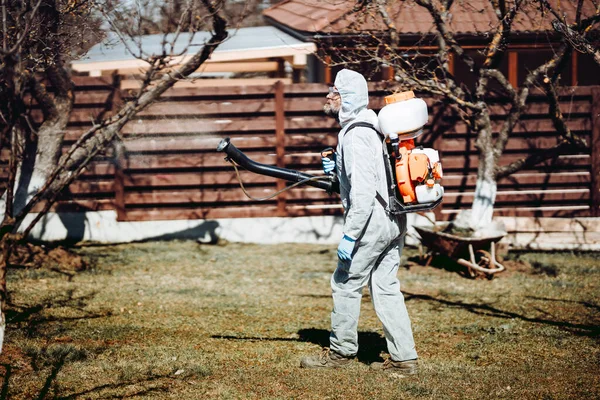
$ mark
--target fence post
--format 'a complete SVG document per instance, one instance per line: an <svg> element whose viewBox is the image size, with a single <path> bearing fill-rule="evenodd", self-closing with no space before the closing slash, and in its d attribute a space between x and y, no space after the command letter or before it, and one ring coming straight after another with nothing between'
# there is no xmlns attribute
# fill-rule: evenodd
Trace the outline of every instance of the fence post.
<svg viewBox="0 0 600 400"><path fill-rule="evenodd" d="M285 151L285 140L284 97L284 83L278 80L275 84L275 105L276 133L275 137L276 147L276 167L285 168L285 163L284 159ZM277 216L287 216L286 209L286 197L284 192L277 197ZM277 190L283 189L286 185L285 181L281 179L277 179Z"/></svg>
<svg viewBox="0 0 600 400"><path fill-rule="evenodd" d="M124 145L120 143L115 143L114 148L115 152L114 157L115 169L114 184L115 200L114 204L117 214L117 221L123 221L127 220L127 217L125 203L125 174L124 169L126 160L124 156Z"/></svg>
<svg viewBox="0 0 600 400"><path fill-rule="evenodd" d="M124 144L116 141L114 143L114 159L113 159L115 168L114 177L114 182L113 186L115 194L114 206L117 213L117 221L124 221L127 219L125 203L125 172L124 172L126 160L125 153L126 150ZM114 115L118 110L122 104L122 99L120 85L120 77L116 72L113 76L113 92L111 100L111 114Z"/></svg>
<svg viewBox="0 0 600 400"><path fill-rule="evenodd" d="M600 217L600 133L600 87L596 86L591 89L592 100L591 101L591 141L590 145L591 157L591 191L590 195L591 205L591 216L596 217Z"/></svg>

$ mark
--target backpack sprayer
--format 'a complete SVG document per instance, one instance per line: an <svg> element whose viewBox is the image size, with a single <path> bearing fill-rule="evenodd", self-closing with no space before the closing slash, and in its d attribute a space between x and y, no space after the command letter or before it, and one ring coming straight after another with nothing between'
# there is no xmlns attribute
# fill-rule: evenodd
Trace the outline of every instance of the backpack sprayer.
<svg viewBox="0 0 600 400"><path fill-rule="evenodd" d="M414 139L422 135L424 126L428 121L427 104L421 99L415 98L413 91L408 91L385 97L386 106L381 109L378 116L381 134L371 124L358 123L350 127L346 132L357 126L370 127L379 135L383 134L382 140L387 144L383 146L383 154L388 184L387 202L383 201L383 194L377 194L378 199L389 213L396 215L431 210L441 203L444 191L440 182L443 174L438 152L434 149L415 146ZM316 176L289 169L258 163L250 159L226 138L219 143L216 150L227 153L226 160L232 163L243 191L250 199L261 201L272 198L287 190L300 185L305 184L325 190L329 193L339 193L339 183L335 174ZM238 170L238 165L252 172L286 180L295 183L264 198L254 198L245 190ZM333 153L333 149L328 148L322 151L322 156L326 157Z"/></svg>

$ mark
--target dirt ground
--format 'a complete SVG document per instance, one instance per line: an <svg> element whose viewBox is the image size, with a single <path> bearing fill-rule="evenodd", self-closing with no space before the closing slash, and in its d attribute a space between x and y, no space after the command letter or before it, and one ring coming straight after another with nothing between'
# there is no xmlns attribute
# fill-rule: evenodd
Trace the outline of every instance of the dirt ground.
<svg viewBox="0 0 600 400"><path fill-rule="evenodd" d="M600 254L545 253L509 253L508 271L491 280L467 280L444 259L435 260L434 266L402 268L398 273L412 322L421 364L420 375L407 377L370 371L368 365L385 354L385 339L366 290L359 327L360 350L356 361L347 370L300 370L299 359L327 345L331 304L329 281L336 259L335 246L313 245L202 245L188 240L112 246L87 246L74 249L88 264L88 269L71 274L56 268L20 268L9 271L10 308L7 312L7 336L0 360L1 398L24 399L166 398L187 399L557 399L600 399ZM415 260L416 249L406 250L403 265Z"/></svg>

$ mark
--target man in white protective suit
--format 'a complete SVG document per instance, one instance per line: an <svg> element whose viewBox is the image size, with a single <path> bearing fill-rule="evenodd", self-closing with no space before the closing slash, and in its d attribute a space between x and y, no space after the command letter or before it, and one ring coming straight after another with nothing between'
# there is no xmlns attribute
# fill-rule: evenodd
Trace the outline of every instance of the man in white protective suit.
<svg viewBox="0 0 600 400"><path fill-rule="evenodd" d="M417 358L410 321L397 276L406 230L406 215L394 216L387 213L381 200L388 198L386 174L383 153L384 142L378 131L378 121L376 113L368 108L368 89L366 79L359 73L345 69L337 74L334 87L330 89L324 109L325 113L336 118L341 125L335 159L323 158L323 167L326 173L337 173L344 212L343 236L338 248L338 265L331 279L333 306L331 318L330 348L326 348L318 355L301 358L301 368L333 368L347 366L358 352L358 324L363 288L368 284L374 308L383 326L390 358L371 364L372 368L411 374L417 373ZM353 125L360 122L371 124L373 128Z"/></svg>

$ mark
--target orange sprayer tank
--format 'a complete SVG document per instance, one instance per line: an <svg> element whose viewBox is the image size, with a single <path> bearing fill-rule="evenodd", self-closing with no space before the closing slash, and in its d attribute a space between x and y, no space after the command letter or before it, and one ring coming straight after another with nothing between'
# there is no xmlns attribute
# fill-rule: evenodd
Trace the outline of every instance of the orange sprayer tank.
<svg viewBox="0 0 600 400"><path fill-rule="evenodd" d="M396 179L399 193L404 204L419 203L433 203L443 196L444 190L440 183L443 174L438 152L430 148L417 148L413 140L423 133L423 127L428 121L427 107L424 101L415 97L413 91L408 91L385 97L386 106L379 113L380 128L392 146Z"/></svg>

